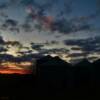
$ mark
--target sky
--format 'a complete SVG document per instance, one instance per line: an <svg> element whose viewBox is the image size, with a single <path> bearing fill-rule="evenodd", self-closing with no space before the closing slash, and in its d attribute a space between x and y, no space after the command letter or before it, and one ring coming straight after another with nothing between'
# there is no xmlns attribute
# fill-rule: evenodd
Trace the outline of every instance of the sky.
<svg viewBox="0 0 100 100"><path fill-rule="evenodd" d="M28 58L31 56L35 59L45 55L58 56L66 61L73 63L78 61L81 59L86 58L92 61L97 59L100 58L100 1L98 0L0 0L0 54L5 55L11 55L14 57L24 57Z"/></svg>

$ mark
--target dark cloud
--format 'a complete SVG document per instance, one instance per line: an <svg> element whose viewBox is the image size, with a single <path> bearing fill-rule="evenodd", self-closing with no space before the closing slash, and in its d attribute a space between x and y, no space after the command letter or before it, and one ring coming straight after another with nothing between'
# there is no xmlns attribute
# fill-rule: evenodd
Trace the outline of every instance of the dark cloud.
<svg viewBox="0 0 100 100"><path fill-rule="evenodd" d="M68 46L73 46L71 47L76 46L77 46L81 48L82 51L90 53L90 54L94 52L99 52L100 50L100 37L99 36L97 37L85 39L71 40L64 40L64 44Z"/></svg>
<svg viewBox="0 0 100 100"><path fill-rule="evenodd" d="M61 35L56 35L54 36L58 39L63 36Z"/></svg>
<svg viewBox="0 0 100 100"><path fill-rule="evenodd" d="M5 61L10 61L14 59L15 58L11 55L7 54L0 54L0 62Z"/></svg>
<svg viewBox="0 0 100 100"><path fill-rule="evenodd" d="M7 3L1 3L0 6L0 10L5 9L7 9L8 6Z"/></svg>
<svg viewBox="0 0 100 100"><path fill-rule="evenodd" d="M71 50L77 51L81 51L83 49L79 47L71 47Z"/></svg>
<svg viewBox="0 0 100 100"><path fill-rule="evenodd" d="M29 1L22 0L21 3L27 5L28 7L28 16L26 20L31 20L32 23L32 20L37 20L39 21L37 25L36 26L38 25L38 27L34 27L41 30L42 28L43 30L43 25L47 30L47 28L52 31L54 32L55 31L59 31L60 33L67 34L74 32L82 31L86 30L90 30L93 29L94 25L93 27L92 24L89 23L90 19L94 19L95 17L96 15L97 17L97 13L94 13L87 16L81 16L74 18L68 19L60 16L66 16L65 14L68 12L72 12L72 8L71 6L73 2L74 1L70 0L66 2L64 0L64 7L63 11L60 11L59 9L59 14L57 14L56 18L53 18L53 16L47 15L45 13L49 7L53 6L54 5L58 2L60 2L55 0L48 2L50 1L46 2L44 3L46 4L43 4L34 0L27 0Z"/></svg>
<svg viewBox="0 0 100 100"><path fill-rule="evenodd" d="M33 49L38 51L42 50L42 49L44 46L44 44L40 43L42 44L38 43L31 43L32 50Z"/></svg>
<svg viewBox="0 0 100 100"><path fill-rule="evenodd" d="M23 45L20 42L17 41L5 41L2 36L0 36L0 62L2 62L2 61L14 61L17 62L17 61L20 62L20 61L29 61L32 60L33 58L31 58L30 59L27 57L26 58L23 58L24 55L28 55L32 53L32 50L30 50L28 47L23 47ZM19 52L16 53L22 54L23 56L20 57L15 57L12 54L11 55L10 54L7 54L7 51L9 51L10 47L17 47L20 48ZM25 51L22 50L22 49L28 49ZM21 50L22 50L22 51Z"/></svg>
<svg viewBox="0 0 100 100"><path fill-rule="evenodd" d="M21 25L22 29L26 32L32 32L33 30L31 25L27 23L25 23Z"/></svg>
<svg viewBox="0 0 100 100"><path fill-rule="evenodd" d="M21 0L20 3L24 5L27 5L35 3L34 2L34 0Z"/></svg>
<svg viewBox="0 0 100 100"><path fill-rule="evenodd" d="M89 54L87 53L74 53L67 55L72 58L83 57L87 57L85 56Z"/></svg>
<svg viewBox="0 0 100 100"><path fill-rule="evenodd" d="M21 49L16 53L22 56L23 55L27 55L32 53L33 51L32 52L31 48L22 46Z"/></svg>
<svg viewBox="0 0 100 100"><path fill-rule="evenodd" d="M16 27L12 27L8 29L12 32L16 32L19 33L20 31L20 29Z"/></svg>
<svg viewBox="0 0 100 100"><path fill-rule="evenodd" d="M35 24L34 27L38 30L40 31L45 29L50 30L53 34L56 30L57 31L64 34L68 34L73 32L84 31L89 31L94 29L95 27L91 24L90 20L93 19L94 19L99 15L100 11L99 7L97 7L97 11L96 11L92 14L79 16L72 18L67 18L67 15L71 13L72 13L73 9L73 6L72 8L74 1L72 0L65 0L62 2L59 0L46 0L42 2L38 0L10 0L10 3L2 3L0 8L5 7L6 4L8 4L13 3L11 4L17 3L17 2L23 6L27 9L27 16L25 20L25 23L21 25L22 29L26 32L31 32L33 31L33 27L32 25L34 24L34 20L37 20L38 22L38 24ZM9 30L14 32L15 30L18 34L20 31L20 26L16 26L18 25L18 22L15 20L11 19L7 19L3 25L2 24L2 29L8 29L9 25L10 27L10 29ZM54 16L51 13L53 12L54 14L55 8L56 10L58 5L59 7L59 4L62 5L62 8L60 8L56 12ZM99 4L98 2L97 6ZM30 23L32 24L29 24Z"/></svg>
<svg viewBox="0 0 100 100"><path fill-rule="evenodd" d="M12 32L15 32L19 33L20 31L18 24L18 21L17 21L13 19L6 19L2 25L1 24L1 29L4 30L8 30Z"/></svg>
<svg viewBox="0 0 100 100"><path fill-rule="evenodd" d="M9 0L10 3L13 4L19 3L21 0Z"/></svg>
<svg viewBox="0 0 100 100"><path fill-rule="evenodd" d="M53 19L53 16L49 16L44 13L45 11L46 13L46 10L56 4L58 2L53 1L55 0L51 1L53 0L46 2L46 0L44 4L43 4L34 0L29 0L25 1L27 0L22 0L21 3L27 6L28 6L28 16L26 20L37 20L39 21L39 25L37 26L40 26L35 28L39 29L43 27L43 26L47 28L52 31L56 31L57 30L61 33L67 33L74 32L78 30L82 30L90 28L91 27L87 24L83 25L80 26L80 28L75 26L75 25L66 19L62 19L62 17L60 20L56 19ZM57 17L60 17L64 15L61 15L66 13L64 12L68 13L66 12L70 12L72 11L68 9L71 9L70 5L72 4L72 0L71 2L69 1L66 2L64 2L64 7L66 8L63 8L63 12L62 10L58 15L57 13ZM77 29L78 28L80 29Z"/></svg>
<svg viewBox="0 0 100 100"><path fill-rule="evenodd" d="M43 54L39 53L33 53L35 54L29 53L31 54L24 55L20 57L30 61L33 59L39 59L44 56Z"/></svg>
<svg viewBox="0 0 100 100"><path fill-rule="evenodd" d="M39 20L39 24L37 25L40 26L35 28L39 29L39 28L43 29L43 26L53 32L55 31L59 31L60 33L67 34L74 32L83 31L90 30L95 26L91 26L93 25L91 24L87 21L88 22L83 22L83 20L78 21L74 21L65 19L64 18L59 20L57 19L52 19L52 16L47 16L43 17L45 16L39 16L39 18L37 14L36 16L38 17L34 18ZM34 17L32 16L31 16L32 18Z"/></svg>
<svg viewBox="0 0 100 100"><path fill-rule="evenodd" d="M40 33L42 31L42 27L41 24L36 24L34 25L35 29L37 29Z"/></svg>
<svg viewBox="0 0 100 100"><path fill-rule="evenodd" d="M70 59L69 62L74 65L77 64L83 60L83 58L76 58L74 59Z"/></svg>
<svg viewBox="0 0 100 100"><path fill-rule="evenodd" d="M49 46L54 45L53 43L55 42L53 41L46 43L31 43L31 45L32 49L37 51L39 52L35 55L37 56L38 55L42 55L40 56L47 54L66 54L70 51L68 49L64 48L54 48L50 49L44 48L45 45ZM32 53L32 52L31 51L31 53Z"/></svg>
<svg viewBox="0 0 100 100"><path fill-rule="evenodd" d="M90 30L92 26L92 25L89 23L89 20L86 20L86 18L87 16L76 17L76 18L75 17L67 20L67 19L62 19L57 21L57 24L55 26L57 26L58 25L59 26L59 29L58 29L61 33L71 33L71 32L84 31L84 30ZM59 25L60 25L60 26ZM61 26L61 27L60 27Z"/></svg>
<svg viewBox="0 0 100 100"><path fill-rule="evenodd" d="M43 55L47 54L51 55L49 54L64 54L65 53L66 54L70 51L64 48L53 48L51 49L43 49L39 51L39 54Z"/></svg>
<svg viewBox="0 0 100 100"><path fill-rule="evenodd" d="M44 26L46 29L50 29L49 30L54 32L55 31L59 31L60 33L67 34L74 32L87 30L91 30L91 29L93 26L87 21L88 22L83 22L82 18L79 22L80 17L77 21L76 17L73 21L72 19L70 20L64 19L66 18L58 19L54 19L53 16L39 15L37 11L37 14L33 14L33 13L28 15L30 16L26 18L29 20L32 19L34 20L38 20L38 24L36 26L38 25L38 27L34 27L38 29L43 29Z"/></svg>
<svg viewBox="0 0 100 100"><path fill-rule="evenodd" d="M53 23L51 27L51 30L56 31L57 30L62 33L68 33L72 31L72 24L68 21L64 19L60 19L62 20L58 20L54 22Z"/></svg>
<svg viewBox="0 0 100 100"><path fill-rule="evenodd" d="M0 36L0 53L4 53L8 51L7 47L5 47L6 45L6 41L2 38L4 37Z"/></svg>
<svg viewBox="0 0 100 100"><path fill-rule="evenodd" d="M12 26L17 26L17 21L13 19L7 19L5 22L5 23L8 27L9 25Z"/></svg>
<svg viewBox="0 0 100 100"><path fill-rule="evenodd" d="M23 45L18 41L5 41L1 35L0 38L0 52L4 52L8 51L10 47L18 47L20 49L24 48L23 47Z"/></svg>
<svg viewBox="0 0 100 100"><path fill-rule="evenodd" d="M91 61L93 61L99 59L99 58L95 56L92 56L87 58Z"/></svg>
<svg viewBox="0 0 100 100"><path fill-rule="evenodd" d="M53 41L47 41L43 43L31 43L32 50L33 49L39 51L44 50L44 46L50 46L59 44L59 42L55 40L51 40Z"/></svg>
<svg viewBox="0 0 100 100"><path fill-rule="evenodd" d="M65 54L64 53L66 54L70 51L68 49L62 48L55 48L47 50L48 53L56 54L59 53Z"/></svg>
<svg viewBox="0 0 100 100"><path fill-rule="evenodd" d="M6 52L8 51L7 48L1 47L0 48L0 53L3 52L1 53Z"/></svg>
<svg viewBox="0 0 100 100"><path fill-rule="evenodd" d="M52 33L55 31L57 31L64 34L68 34L74 32L82 31L86 30L90 30L93 29L94 25L93 27L91 23L90 24L90 19L95 19L95 16L97 16L97 12L89 15L87 16L81 16L74 18L68 18L68 20L66 16L70 13L72 13L73 9L72 4L73 6L74 1L73 0L69 0L61 2L60 0L52 0L48 1L50 0L46 0L42 2L41 2L37 0L10 0L10 3L2 4L1 3L1 8L7 4L13 3L12 4L19 2L17 3L19 3L27 9L27 16L25 20L25 23L21 25L22 29L26 32L32 32L33 30L33 26L31 24L35 23L34 22L34 20L37 20L38 22L38 24L35 24L34 27L38 30L40 31L45 29L44 28L49 30L53 32ZM2 26L2 29L8 29L9 25L10 27L10 29L9 30L14 32L15 30L18 34L20 31L20 26L16 26L18 25L18 22L16 20L12 19L6 19ZM52 9L56 7L55 6L59 5L60 2L60 5L64 5L63 6L62 8L58 10L58 13L56 10L55 17L52 15L51 16L51 12L52 12L56 9ZM28 23L32 23L30 24Z"/></svg>
<svg viewBox="0 0 100 100"><path fill-rule="evenodd" d="M8 16L5 12L1 11L0 14L0 16L4 18L8 18Z"/></svg>
<svg viewBox="0 0 100 100"><path fill-rule="evenodd" d="M19 62L29 61L29 62L33 60L34 57L33 56L25 55L24 55L20 57L15 57L9 54L0 54L0 62L6 61L4 62L8 61L12 62L16 62L21 63Z"/></svg>
<svg viewBox="0 0 100 100"><path fill-rule="evenodd" d="M54 40L50 41L47 40L44 44L45 45L50 46L51 45L55 45L59 44L59 41Z"/></svg>
<svg viewBox="0 0 100 100"><path fill-rule="evenodd" d="M79 62L84 59L88 59L88 54L89 56L88 52L74 53L76 52L68 54L68 57L71 57L70 61L69 59L70 63L74 64Z"/></svg>
<svg viewBox="0 0 100 100"><path fill-rule="evenodd" d="M0 45L4 45L5 43L5 42L2 37L1 35L0 38Z"/></svg>
<svg viewBox="0 0 100 100"><path fill-rule="evenodd" d="M4 43L9 46L9 45L12 46L23 47L21 43L17 41L8 41Z"/></svg>
<svg viewBox="0 0 100 100"><path fill-rule="evenodd" d="M55 0L49 0L51 1L47 0L44 0L43 2L36 0L21 0L20 2L21 4L26 6L31 5L35 7L36 8L41 12L46 9L50 9L48 8L52 7L52 4L53 6L55 2L53 1Z"/></svg>
<svg viewBox="0 0 100 100"><path fill-rule="evenodd" d="M18 54L25 55L32 54L32 50L28 50L26 51L21 51L17 52Z"/></svg>

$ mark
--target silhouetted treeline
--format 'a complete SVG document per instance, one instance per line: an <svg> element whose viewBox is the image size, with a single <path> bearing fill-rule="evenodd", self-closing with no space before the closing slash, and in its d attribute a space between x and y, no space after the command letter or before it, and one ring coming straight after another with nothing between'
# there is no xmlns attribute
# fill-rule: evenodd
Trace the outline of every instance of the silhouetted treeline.
<svg viewBox="0 0 100 100"><path fill-rule="evenodd" d="M91 63L86 59L84 59L80 62L77 64L73 66L70 64L62 60L58 57L55 57L47 56L37 60L36 71L36 75L33 74L35 73L28 75L0 75L0 90L2 91L0 95L2 96L3 95L9 96L13 98L13 100L19 100L18 97L28 98L28 100L32 100L29 98L33 98L37 96L63 96L67 98L71 97L75 98L76 97L83 97L81 98L88 96L88 97L99 96L100 86L100 60L94 61L96 62Z"/></svg>

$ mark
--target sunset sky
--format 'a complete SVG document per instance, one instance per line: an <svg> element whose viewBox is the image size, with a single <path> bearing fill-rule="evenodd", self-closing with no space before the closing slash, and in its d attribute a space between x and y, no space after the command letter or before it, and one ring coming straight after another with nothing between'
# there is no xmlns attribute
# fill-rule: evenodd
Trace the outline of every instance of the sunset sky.
<svg viewBox="0 0 100 100"><path fill-rule="evenodd" d="M0 55L4 56L5 55L12 55L15 57L24 57L28 58L31 56L36 59L44 55L48 55L49 54L53 56L58 56L63 59L69 62L74 62L85 57L92 61L93 60L100 58L100 1L98 0L0 0Z"/></svg>

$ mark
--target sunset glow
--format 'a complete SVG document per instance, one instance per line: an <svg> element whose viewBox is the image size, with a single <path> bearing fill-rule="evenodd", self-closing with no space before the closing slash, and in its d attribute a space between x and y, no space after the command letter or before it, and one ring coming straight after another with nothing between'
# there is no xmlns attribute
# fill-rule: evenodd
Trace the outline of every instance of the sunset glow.
<svg viewBox="0 0 100 100"><path fill-rule="evenodd" d="M12 69L0 69L0 74L22 74L20 75L27 74L31 74L32 72L32 70L24 70Z"/></svg>
<svg viewBox="0 0 100 100"><path fill-rule="evenodd" d="M18 62L20 63L16 62L2 62L0 65L0 74L31 74L32 72L32 65L34 65L30 62Z"/></svg>
<svg viewBox="0 0 100 100"><path fill-rule="evenodd" d="M18 62L20 63L16 62L2 62L0 66L2 67L0 68L4 68L15 69L31 69L29 68L33 65L32 64L31 62ZM5 68L5 66L6 66L6 67Z"/></svg>

